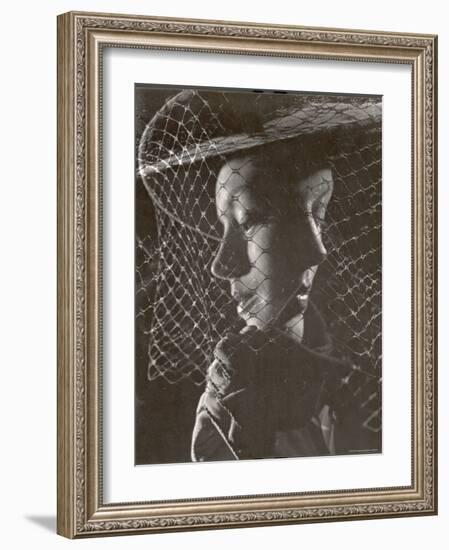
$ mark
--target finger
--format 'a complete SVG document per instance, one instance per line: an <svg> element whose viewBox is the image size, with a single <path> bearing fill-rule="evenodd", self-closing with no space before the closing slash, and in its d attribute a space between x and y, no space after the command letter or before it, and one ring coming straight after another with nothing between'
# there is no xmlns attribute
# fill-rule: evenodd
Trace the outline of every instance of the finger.
<svg viewBox="0 0 449 550"><path fill-rule="evenodd" d="M229 364L232 356L239 347L242 340L242 336L232 333L228 333L225 337L220 340L216 346L214 352L214 356L220 361L225 364Z"/></svg>
<svg viewBox="0 0 449 550"><path fill-rule="evenodd" d="M229 367L220 361L216 359L210 366L207 373L207 389L211 392L217 394L222 394L226 393L229 389L232 382L232 375L233 373Z"/></svg>

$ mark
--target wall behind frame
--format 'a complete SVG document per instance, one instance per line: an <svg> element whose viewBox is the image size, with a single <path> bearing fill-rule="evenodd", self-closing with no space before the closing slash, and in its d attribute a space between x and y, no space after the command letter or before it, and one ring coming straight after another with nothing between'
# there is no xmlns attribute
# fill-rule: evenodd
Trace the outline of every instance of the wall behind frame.
<svg viewBox="0 0 449 550"><path fill-rule="evenodd" d="M285 0L269 3L243 2L236 0L213 3L207 0L173 1L167 3L107 0L40 1L35 3L19 0L4 4L2 11L2 85L0 89L2 176L0 207L1 262L0 287L0 332L2 336L0 350L3 380L0 407L2 422L2 452L0 456L2 477L1 511L4 548L29 547L50 550L75 544L79 548L107 545L111 547L146 548L151 545L161 549L182 547L188 550L202 548L226 549L256 547L269 550L277 545L340 549L378 549L396 540L408 550L444 548L443 539L449 535L449 473L443 466L449 459L449 444L444 434L449 416L449 400L445 394L449 385L449 375L445 366L449 360L449 342L441 337L439 362L440 412L440 515L436 517L355 522L131 537L70 542L55 535L56 499L56 15L69 10L78 10L320 26L432 33L439 33L440 130L439 149L445 151L449 149L448 104L441 99L449 96L449 36L443 4L437 1L397 3L381 0L363 6L355 0L338 2L323 0L319 3L295 3ZM449 261L443 237L449 233L449 218L444 210L448 202L449 161L442 153L439 169L440 239L440 331L443 336L448 329L449 290L443 282L449 278Z"/></svg>

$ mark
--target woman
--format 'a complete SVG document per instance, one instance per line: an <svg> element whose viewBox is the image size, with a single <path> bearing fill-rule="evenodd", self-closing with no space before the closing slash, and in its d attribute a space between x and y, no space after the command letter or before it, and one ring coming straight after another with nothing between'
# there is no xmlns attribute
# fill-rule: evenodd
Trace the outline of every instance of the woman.
<svg viewBox="0 0 449 550"><path fill-rule="evenodd" d="M364 408L372 392L372 385L359 379L368 376L350 360L336 359L331 336L321 315L309 298L319 265L327 257L321 230L334 188L334 162L336 136L344 124L346 131L355 123L359 129L374 122L373 112L358 102L328 100L323 117L323 104L309 98L257 97L247 94L244 100L232 94L185 90L173 98L150 124L142 139L139 152L142 177L155 205L171 219L182 220L185 227L211 238L211 215L194 215L203 193L198 191L189 209L185 199L205 177L201 170L206 166L215 179L215 210L221 228L220 243L210 270L221 287L225 284L244 327L223 332L209 359L205 390L199 401L193 430L191 454L193 461L319 455L380 449L379 434L362 430ZM171 195L170 213L160 197L167 197L169 188ZM186 310L182 299L178 310ZM185 354L183 366L192 354Z"/></svg>
<svg viewBox="0 0 449 550"><path fill-rule="evenodd" d="M215 359L208 371L207 386L198 406L192 444L192 460L206 460L335 454L335 426L337 415L344 416L333 397L340 381L353 375L353 366L330 358L330 340L319 314L312 310L306 318L313 281L318 267L326 255L321 232L327 206L332 196L333 183L331 170L327 167L318 168L294 156L295 144L277 143L231 156L220 170L216 186L217 215L223 226L223 240L212 265L212 272L215 277L227 280L239 314L247 326L238 334L229 333L215 348Z"/></svg>

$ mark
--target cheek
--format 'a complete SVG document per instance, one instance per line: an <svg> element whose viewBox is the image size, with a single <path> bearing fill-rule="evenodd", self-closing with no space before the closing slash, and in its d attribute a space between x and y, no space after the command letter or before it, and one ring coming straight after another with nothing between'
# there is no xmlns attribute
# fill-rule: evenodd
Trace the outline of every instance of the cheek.
<svg viewBox="0 0 449 550"><path fill-rule="evenodd" d="M260 261L266 257L264 261L268 261L268 257L272 257L278 255L280 250L281 240L279 232L277 228L274 224L268 224L266 225L262 225L257 228L248 240L247 243L248 256L252 265Z"/></svg>
<svg viewBox="0 0 449 550"><path fill-rule="evenodd" d="M248 257L252 267L257 268L253 270L260 274L260 278L270 277L276 274L276 278L285 274L288 263L288 251L285 246L288 240L281 232L277 224L268 224L259 227L248 241L247 244ZM272 279L273 282L277 279Z"/></svg>
<svg viewBox="0 0 449 550"><path fill-rule="evenodd" d="M270 224L259 227L247 244L248 258L252 267L250 274L253 285L258 283L262 294L273 295L283 295L299 282L304 271L309 266L304 265L303 245L299 236L297 227L281 227L277 224Z"/></svg>
<svg viewBox="0 0 449 550"><path fill-rule="evenodd" d="M261 225L256 228L251 236L248 240L248 250L249 250L257 252L268 250L273 253L276 253L282 246L282 242L285 240L278 224L273 222Z"/></svg>

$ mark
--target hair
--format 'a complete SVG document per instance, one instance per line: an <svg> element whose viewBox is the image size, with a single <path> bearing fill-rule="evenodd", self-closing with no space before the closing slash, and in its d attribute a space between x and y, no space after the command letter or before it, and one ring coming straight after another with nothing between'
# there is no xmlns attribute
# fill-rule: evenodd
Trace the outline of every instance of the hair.
<svg viewBox="0 0 449 550"><path fill-rule="evenodd" d="M306 178L318 170L325 168L331 168L332 164L331 160L333 152L332 139L328 136L319 139L315 136L303 136L292 139L280 140L248 149L238 151L227 156L227 163L237 163L241 159L243 168L245 159L250 160L263 177L249 180L248 185L272 207L277 208L280 216L302 212L304 208L301 198L296 191L297 180ZM234 171L240 171L237 166Z"/></svg>

